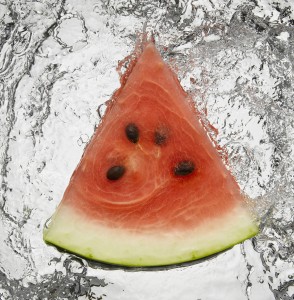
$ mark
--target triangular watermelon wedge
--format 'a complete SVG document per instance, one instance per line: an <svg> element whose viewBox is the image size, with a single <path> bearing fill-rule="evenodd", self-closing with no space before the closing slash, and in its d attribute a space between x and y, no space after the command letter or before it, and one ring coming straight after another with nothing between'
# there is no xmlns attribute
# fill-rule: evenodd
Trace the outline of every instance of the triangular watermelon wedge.
<svg viewBox="0 0 294 300"><path fill-rule="evenodd" d="M219 252L255 235L259 231L256 223L248 208L235 180L227 169L201 123L195 108L180 85L175 75L163 61L153 42L145 42L143 49L121 87L114 95L102 121L89 143L81 160L72 177L61 202L48 227L44 228L44 240L50 243L87 258L113 264L129 266L160 266L195 260Z"/></svg>

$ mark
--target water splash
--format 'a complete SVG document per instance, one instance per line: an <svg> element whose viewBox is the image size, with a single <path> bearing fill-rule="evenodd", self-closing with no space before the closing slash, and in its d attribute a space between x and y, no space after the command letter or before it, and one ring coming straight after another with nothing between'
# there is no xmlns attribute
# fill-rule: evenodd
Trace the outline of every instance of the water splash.
<svg viewBox="0 0 294 300"><path fill-rule="evenodd" d="M159 294L165 299L246 299L257 300L280 299L286 300L293 299L294 273L294 207L293 203L294 183L293 60L293 30L294 8L292 3L269 1L230 1L222 4L215 1L137 1L86 1L83 5L77 1L56 1L24 2L8 1L0 4L0 157L1 175L0 298L7 299L139 299L157 299ZM133 49L137 31L141 31L147 19L147 29L152 29L163 56L175 68L183 86L191 94L201 113L219 132L213 137L228 151L231 168L241 187L254 201L262 222L259 236L210 260L173 269L148 272L142 270L137 272L93 266L86 261L46 246L42 240L42 230L46 220L52 213L60 200L69 178L82 154L84 146L98 122L97 107L106 101L119 85L119 77L115 70L118 62Z"/></svg>

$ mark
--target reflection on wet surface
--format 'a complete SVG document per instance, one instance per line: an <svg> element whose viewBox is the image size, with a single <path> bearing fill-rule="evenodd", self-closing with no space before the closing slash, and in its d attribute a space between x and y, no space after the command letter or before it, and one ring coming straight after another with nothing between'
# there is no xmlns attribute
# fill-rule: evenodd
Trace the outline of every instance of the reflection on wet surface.
<svg viewBox="0 0 294 300"><path fill-rule="evenodd" d="M155 299L195 299L208 300L212 299L291 300L294 294L294 207L293 202L294 180L293 64L294 6L287 1L227 1L226 5L215 1L101 1L55 1L36 2L5 1L0 3L0 164L1 171L0 258L0 299ZM96 109L107 100L120 83L116 69L118 61L129 55L135 45L136 33L141 31L147 19L147 29L152 29L161 53L176 71L184 88L193 96L210 133L228 152L233 172L245 193L251 197L262 219L262 228L259 236L210 259L166 269L123 269L86 261L48 246L42 241L42 228L55 209L61 198L68 181L100 119ZM218 130L218 134L209 127L209 122Z"/></svg>

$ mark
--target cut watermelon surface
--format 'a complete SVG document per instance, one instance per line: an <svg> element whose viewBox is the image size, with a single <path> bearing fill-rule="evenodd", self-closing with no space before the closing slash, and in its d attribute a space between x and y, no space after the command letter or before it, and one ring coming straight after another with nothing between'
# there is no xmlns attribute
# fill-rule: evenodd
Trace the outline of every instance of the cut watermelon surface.
<svg viewBox="0 0 294 300"><path fill-rule="evenodd" d="M87 258L109 263L127 266L160 266L195 260L222 251L257 234L258 228L254 217L250 212L235 180L225 166L216 149L202 125L193 103L182 89L176 76L164 62L152 42L147 42L121 87L114 95L107 109L104 117L89 143L81 160L72 177L61 202L51 220L49 226L44 229L44 241Z"/></svg>

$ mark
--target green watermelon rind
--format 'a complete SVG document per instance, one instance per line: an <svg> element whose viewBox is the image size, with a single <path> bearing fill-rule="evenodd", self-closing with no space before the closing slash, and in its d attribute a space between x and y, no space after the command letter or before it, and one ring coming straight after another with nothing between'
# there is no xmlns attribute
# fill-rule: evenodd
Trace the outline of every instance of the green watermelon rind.
<svg viewBox="0 0 294 300"><path fill-rule="evenodd" d="M258 227L256 222L246 208L242 206L234 209L224 216L217 219L212 219L201 225L187 231L181 230L169 230L165 232L156 229L150 230L137 230L119 229L106 227L100 224L96 221L87 220L85 216L76 212L72 208L66 207L61 207L54 216L49 227L44 229L44 240L48 243L67 250L85 258L110 264L131 267L166 266L200 259L228 249L254 236L258 233Z"/></svg>

